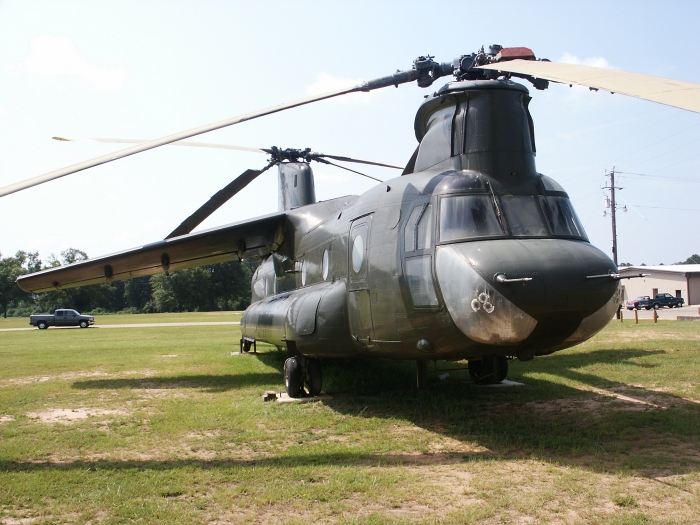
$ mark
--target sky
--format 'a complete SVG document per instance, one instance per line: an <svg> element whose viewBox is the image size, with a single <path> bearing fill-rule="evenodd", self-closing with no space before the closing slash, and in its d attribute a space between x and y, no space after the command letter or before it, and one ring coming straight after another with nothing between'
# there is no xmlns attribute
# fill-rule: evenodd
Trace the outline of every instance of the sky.
<svg viewBox="0 0 700 525"><path fill-rule="evenodd" d="M119 145L51 140L52 136L152 139L410 67L415 57L429 54L444 62L491 44L530 47L539 58L606 67L700 83L699 35L700 1L594 1L433 1L341 2L303 1L152 1L0 0L0 187L123 148ZM610 255L612 233L609 213L604 217L605 170L619 169L619 191L618 236L619 262L671 265L700 251L700 114L585 88L556 85L539 92L527 84L533 98L530 108L535 124L538 171L555 179L567 190L593 244ZM7 257L18 250L38 251L43 260L72 246L96 257L162 239L213 194L246 169L264 167L267 157L254 153L166 146L68 176L0 199L0 253ZM405 166L416 146L412 120L427 91L410 84L316 103L199 136L195 140L254 147L293 147ZM200 230L277 211L276 170L269 170L205 221ZM376 183L334 167L313 165L318 200L365 192ZM394 170L371 168L364 171L385 181L398 175Z"/></svg>

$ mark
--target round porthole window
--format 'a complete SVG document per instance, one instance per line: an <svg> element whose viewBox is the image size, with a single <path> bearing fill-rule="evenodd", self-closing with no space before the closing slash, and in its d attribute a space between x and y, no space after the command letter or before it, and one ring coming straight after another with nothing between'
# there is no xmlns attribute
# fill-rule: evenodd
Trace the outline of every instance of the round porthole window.
<svg viewBox="0 0 700 525"><path fill-rule="evenodd" d="M329 272L329 251L326 249L323 254L322 261L322 279L325 280L327 279Z"/></svg>
<svg viewBox="0 0 700 525"><path fill-rule="evenodd" d="M355 273L359 273L363 265L364 259L364 243L362 235L357 235L353 241L352 258L352 266Z"/></svg>

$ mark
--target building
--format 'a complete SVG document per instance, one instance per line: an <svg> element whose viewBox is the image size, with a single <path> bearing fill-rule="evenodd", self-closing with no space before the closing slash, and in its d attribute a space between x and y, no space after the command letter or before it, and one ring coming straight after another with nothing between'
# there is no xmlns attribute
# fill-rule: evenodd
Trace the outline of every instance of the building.
<svg viewBox="0 0 700 525"><path fill-rule="evenodd" d="M620 267L619 272L621 276L640 273L649 274L647 277L621 280L623 301L646 295L653 297L658 293L669 293L675 296L685 298L685 305L700 305L700 264L683 264L681 265L639 266Z"/></svg>

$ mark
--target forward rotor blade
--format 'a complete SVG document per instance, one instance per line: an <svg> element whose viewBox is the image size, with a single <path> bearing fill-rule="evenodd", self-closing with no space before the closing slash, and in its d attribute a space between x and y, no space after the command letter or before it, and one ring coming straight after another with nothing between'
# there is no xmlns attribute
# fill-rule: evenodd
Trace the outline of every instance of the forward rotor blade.
<svg viewBox="0 0 700 525"><path fill-rule="evenodd" d="M331 98L352 92L369 90L372 86L365 82L356 86L340 89L260 110L173 134L160 138L152 140L121 150L98 157L7 186L0 188L0 197L62 177L83 170L128 156L204 133L296 107L318 101Z"/></svg>
<svg viewBox="0 0 700 525"><path fill-rule="evenodd" d="M324 159L320 158L316 161L326 164L334 166L354 173L358 174L362 176L376 181L381 183L385 181L383 181L374 177L365 174L355 170L336 164Z"/></svg>
<svg viewBox="0 0 700 525"><path fill-rule="evenodd" d="M263 150L258 148L253 148L215 143L210 143L190 141L178 141L166 145L173 146L200 147L223 149L261 153L267 153ZM51 138L58 141L98 142L107 143L140 144L148 142L146 139L125 139L103 138L86 138L64 137L56 136Z"/></svg>
<svg viewBox="0 0 700 525"><path fill-rule="evenodd" d="M543 61L514 60L481 66L479 68L530 76L566 84L575 84L626 95L691 111L700 113L700 85L694 83L608 69L579 65Z"/></svg>
<svg viewBox="0 0 700 525"><path fill-rule="evenodd" d="M323 154L317 154L318 157L329 158L340 161L347 162L364 164L390 168L403 170L403 167L381 163L369 161L360 160L342 156L338 156Z"/></svg>
<svg viewBox="0 0 700 525"><path fill-rule="evenodd" d="M201 223L226 202L261 174L275 164L274 161L261 170L247 170L237 177L230 183L211 197L207 202L186 219L164 239L168 239L188 234Z"/></svg>

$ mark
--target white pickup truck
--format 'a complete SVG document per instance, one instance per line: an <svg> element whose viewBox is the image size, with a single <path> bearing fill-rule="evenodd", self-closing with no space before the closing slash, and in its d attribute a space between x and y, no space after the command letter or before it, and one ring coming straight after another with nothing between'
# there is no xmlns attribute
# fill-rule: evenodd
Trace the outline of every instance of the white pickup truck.
<svg viewBox="0 0 700 525"><path fill-rule="evenodd" d="M36 326L40 329L45 329L51 326L78 326L82 328L86 328L90 325L94 324L95 321L93 316L83 315L74 310L68 309L61 309L55 311L54 315L31 315L29 325Z"/></svg>

